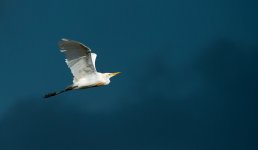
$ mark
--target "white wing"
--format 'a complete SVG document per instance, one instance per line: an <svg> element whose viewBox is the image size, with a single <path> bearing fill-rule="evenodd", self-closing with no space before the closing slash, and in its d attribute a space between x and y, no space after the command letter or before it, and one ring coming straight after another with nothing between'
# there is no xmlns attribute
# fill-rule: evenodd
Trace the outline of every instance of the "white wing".
<svg viewBox="0 0 258 150"><path fill-rule="evenodd" d="M95 61L96 61L97 54L93 53L91 53L91 57L92 59L93 65L96 71Z"/></svg>
<svg viewBox="0 0 258 150"><path fill-rule="evenodd" d="M66 57L66 60L65 60L72 73L74 77L74 83L80 79L81 78L89 76L95 75L96 71L95 66L96 53L95 56L88 47L76 41L69 40L65 39L62 39L59 43L60 51L64 53Z"/></svg>

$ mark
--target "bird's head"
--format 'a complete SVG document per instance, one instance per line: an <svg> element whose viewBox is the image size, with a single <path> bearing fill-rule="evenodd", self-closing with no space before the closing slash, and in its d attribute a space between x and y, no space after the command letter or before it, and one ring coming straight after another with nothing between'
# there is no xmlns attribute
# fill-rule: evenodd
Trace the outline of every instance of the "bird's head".
<svg viewBox="0 0 258 150"><path fill-rule="evenodd" d="M105 73L106 77L109 78L113 77L119 74L121 74L121 72L116 72L112 73Z"/></svg>

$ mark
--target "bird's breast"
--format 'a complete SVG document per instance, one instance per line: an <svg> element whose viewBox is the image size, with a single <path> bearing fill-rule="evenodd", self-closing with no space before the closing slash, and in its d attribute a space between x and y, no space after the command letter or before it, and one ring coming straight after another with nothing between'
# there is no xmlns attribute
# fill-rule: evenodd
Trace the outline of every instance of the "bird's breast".
<svg viewBox="0 0 258 150"><path fill-rule="evenodd" d="M85 88L89 87L96 86L101 86L106 85L110 83L110 81L104 80L101 78L83 78L79 80L78 81L76 84L78 87L78 88L82 88L87 87Z"/></svg>

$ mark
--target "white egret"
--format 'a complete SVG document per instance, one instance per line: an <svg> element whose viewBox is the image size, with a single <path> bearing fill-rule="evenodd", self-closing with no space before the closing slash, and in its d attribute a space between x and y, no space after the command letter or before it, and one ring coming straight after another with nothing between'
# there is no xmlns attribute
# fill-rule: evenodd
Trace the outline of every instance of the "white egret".
<svg viewBox="0 0 258 150"><path fill-rule="evenodd" d="M80 43L76 41L66 39L62 39L59 43L59 47L61 52L64 53L66 58L65 61L70 69L73 75L73 84L69 86L63 90L56 92L52 92L45 95L44 98L46 98L60 94L64 92L73 90L82 89L107 85L110 83L110 78L119 74L120 74L120 72L110 73L103 73L97 72L95 65L95 61L97 56L96 54L91 52L91 49L81 43Z"/></svg>

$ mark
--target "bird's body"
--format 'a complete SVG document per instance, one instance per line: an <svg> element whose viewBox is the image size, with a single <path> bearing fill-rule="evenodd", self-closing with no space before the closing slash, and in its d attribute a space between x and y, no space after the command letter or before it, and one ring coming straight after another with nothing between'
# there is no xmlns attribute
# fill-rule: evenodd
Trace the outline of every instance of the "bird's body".
<svg viewBox="0 0 258 150"><path fill-rule="evenodd" d="M64 53L66 57L65 61L70 69L74 77L73 82L74 83L63 90L58 92L53 92L48 94L44 96L46 98L57 95L64 92L72 90L80 89L84 89L88 88L101 86L108 85L110 82L110 78L120 73L121 72L109 73L103 73L97 72L95 65L95 61L97 56L95 53L91 53L91 49L86 46L76 41L64 39L62 39L59 43L59 45L60 51Z"/></svg>
<svg viewBox="0 0 258 150"><path fill-rule="evenodd" d="M97 86L108 85L110 82L109 78L106 77L106 75L98 72L96 72L96 75L88 76L89 77L84 77L75 82L73 85L78 87L78 89L82 89L87 88L93 86ZM77 89L76 87L75 89Z"/></svg>

